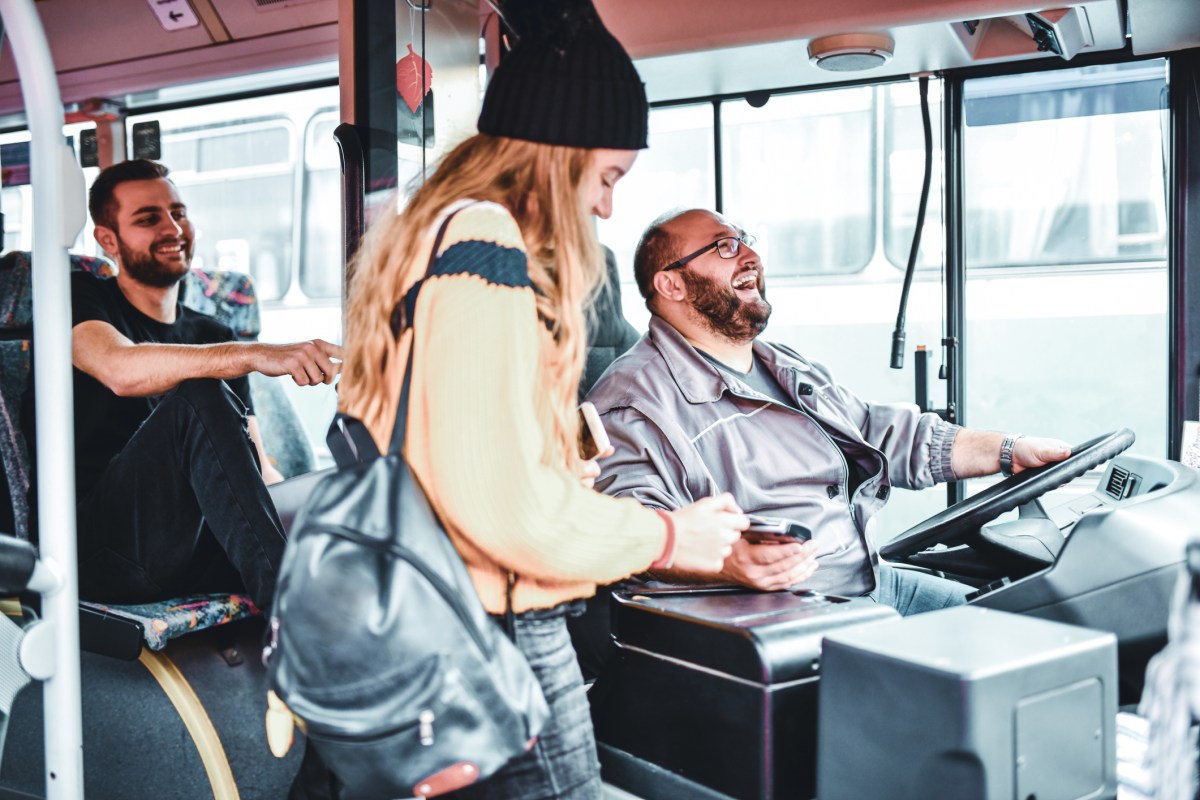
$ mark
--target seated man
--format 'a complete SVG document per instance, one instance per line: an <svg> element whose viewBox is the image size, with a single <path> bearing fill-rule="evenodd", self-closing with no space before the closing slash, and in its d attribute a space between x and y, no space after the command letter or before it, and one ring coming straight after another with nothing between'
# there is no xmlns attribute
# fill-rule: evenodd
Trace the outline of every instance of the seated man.
<svg viewBox="0 0 1200 800"><path fill-rule="evenodd" d="M1069 446L1061 441L963 429L908 404L869 404L834 382L827 370L786 347L758 340L772 309L764 297L763 266L753 247L754 239L719 215L701 209L660 218L643 234L635 255L635 278L652 314L648 333L603 376L588 396L600 412L616 452L601 462L597 489L616 496L632 496L648 506L672 509L718 492L729 491L746 513L786 518L810 527L814 537L809 543L754 543L743 538L726 561L721 580L769 591L797 586L844 596L868 595L906 615L962 604L969 587L919 572L881 565L871 532L873 516L885 505L892 485L918 490L938 482L1036 467L1069 456ZM655 578L678 583L699 579L676 569L653 573Z"/></svg>
<svg viewBox="0 0 1200 800"><path fill-rule="evenodd" d="M284 345L236 342L229 327L178 304L179 283L188 272L195 236L184 205L164 166L151 161L135 160L110 166L97 177L88 200L97 242L118 263L117 277L103 280L83 271L72 274L74 392L80 595L83 599L118 603L149 602L191 592L246 590L261 609L270 606L284 545L283 529L263 481L279 478L265 458L249 392L248 374L289 375L300 386L331 383L340 369L340 347L320 340Z"/></svg>

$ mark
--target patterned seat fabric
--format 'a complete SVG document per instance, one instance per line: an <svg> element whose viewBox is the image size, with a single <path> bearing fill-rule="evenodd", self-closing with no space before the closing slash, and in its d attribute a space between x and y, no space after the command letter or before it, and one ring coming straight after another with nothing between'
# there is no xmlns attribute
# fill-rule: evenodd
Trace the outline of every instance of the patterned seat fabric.
<svg viewBox="0 0 1200 800"><path fill-rule="evenodd" d="M260 310L252 280L248 274L225 271L208 272L193 268L185 278L181 302L195 310L215 317L231 328L240 339L255 340L261 332Z"/></svg>
<svg viewBox="0 0 1200 800"><path fill-rule="evenodd" d="M4 470L4 480L0 481L0 532L9 532L23 539L30 539L28 497L30 479L28 450L20 423L23 400L31 379L32 293L31 266L28 252L13 251L0 258L0 463Z"/></svg>
<svg viewBox="0 0 1200 800"><path fill-rule="evenodd" d="M142 625L145 644L151 651L164 650L169 640L188 633L225 624L259 614L259 610L250 598L239 594L204 594L184 597L160 602L136 605L109 605L82 601L80 605L105 613L132 620Z"/></svg>

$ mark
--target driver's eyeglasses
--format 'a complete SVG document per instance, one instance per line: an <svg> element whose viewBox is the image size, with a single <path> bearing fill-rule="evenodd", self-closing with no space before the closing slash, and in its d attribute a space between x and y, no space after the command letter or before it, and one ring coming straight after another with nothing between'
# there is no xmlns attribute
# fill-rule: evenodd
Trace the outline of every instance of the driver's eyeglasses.
<svg viewBox="0 0 1200 800"><path fill-rule="evenodd" d="M757 241L755 236L748 234L743 234L737 237L723 237L690 254L663 267L662 272L683 267L688 263L715 248L720 257L724 259L730 259L735 257L739 254L741 243L753 248Z"/></svg>

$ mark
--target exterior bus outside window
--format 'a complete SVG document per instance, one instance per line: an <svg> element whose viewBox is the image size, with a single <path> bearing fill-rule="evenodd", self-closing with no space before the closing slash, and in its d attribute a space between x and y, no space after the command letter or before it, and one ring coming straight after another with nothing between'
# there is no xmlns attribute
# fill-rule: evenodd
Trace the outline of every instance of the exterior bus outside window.
<svg viewBox="0 0 1200 800"><path fill-rule="evenodd" d="M1075 443L1126 425L1137 433L1136 452L1166 456L1168 296L1164 140L1166 72L1164 61L1155 61L965 81L966 313L966 394L972 426L1045 431L1045 420L1053 420L1055 434Z"/></svg>

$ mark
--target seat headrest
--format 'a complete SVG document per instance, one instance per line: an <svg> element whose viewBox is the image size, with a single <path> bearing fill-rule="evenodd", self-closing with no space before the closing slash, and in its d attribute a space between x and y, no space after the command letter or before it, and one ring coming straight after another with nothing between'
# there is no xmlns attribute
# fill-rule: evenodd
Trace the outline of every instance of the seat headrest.
<svg viewBox="0 0 1200 800"><path fill-rule="evenodd" d="M20 251L11 251L0 258L0 330L11 331L27 330L31 327L32 319L31 265L28 252Z"/></svg>
<svg viewBox="0 0 1200 800"><path fill-rule="evenodd" d="M261 331L261 317L255 289L251 277L245 273L230 271L193 268L184 279L180 302L194 310L214 317L231 328L240 338L256 338Z"/></svg>

